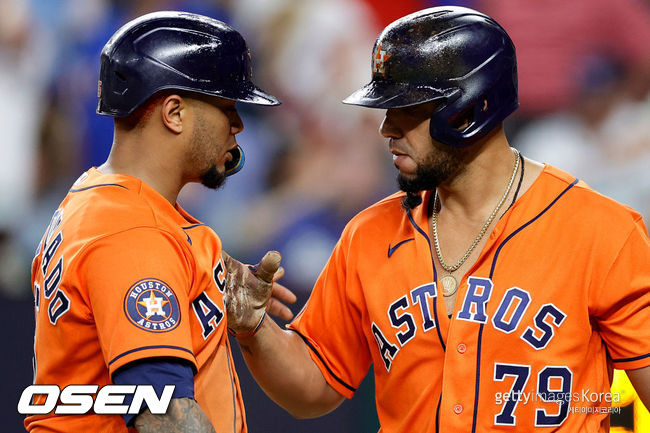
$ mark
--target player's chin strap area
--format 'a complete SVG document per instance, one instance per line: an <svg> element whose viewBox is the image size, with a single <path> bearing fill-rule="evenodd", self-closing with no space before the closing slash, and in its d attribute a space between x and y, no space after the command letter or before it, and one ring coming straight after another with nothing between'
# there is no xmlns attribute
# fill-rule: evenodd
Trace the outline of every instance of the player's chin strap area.
<svg viewBox="0 0 650 433"><path fill-rule="evenodd" d="M233 157L233 159L225 164L226 173L225 171L226 176L230 176L240 171L243 167L245 160L244 152L239 145L236 148L230 151Z"/></svg>

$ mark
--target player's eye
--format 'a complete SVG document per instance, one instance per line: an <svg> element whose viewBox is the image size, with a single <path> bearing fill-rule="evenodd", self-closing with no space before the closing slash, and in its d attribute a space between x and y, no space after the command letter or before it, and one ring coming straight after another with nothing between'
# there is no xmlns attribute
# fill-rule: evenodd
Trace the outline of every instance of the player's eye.
<svg viewBox="0 0 650 433"><path fill-rule="evenodd" d="M425 104L420 104L408 107L402 109L404 115L413 118L420 118L422 119L430 117L433 111L434 107L434 103L423 103Z"/></svg>

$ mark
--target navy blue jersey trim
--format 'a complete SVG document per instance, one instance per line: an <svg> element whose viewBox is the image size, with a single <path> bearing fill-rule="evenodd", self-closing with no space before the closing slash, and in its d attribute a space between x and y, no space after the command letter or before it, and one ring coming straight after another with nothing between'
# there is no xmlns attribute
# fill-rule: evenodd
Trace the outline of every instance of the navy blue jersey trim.
<svg viewBox="0 0 650 433"><path fill-rule="evenodd" d="M628 358L612 359L613 362L619 362L617 363L624 362L628 362L635 361L643 359L648 358L650 357L650 353L649 353L647 354L646 354L634 357Z"/></svg>
<svg viewBox="0 0 650 433"><path fill-rule="evenodd" d="M498 257L500 252L507 242L524 229L538 219L545 213L568 191L577 184L578 180L577 178L568 186L545 208L537 215L517 229L504 239L497 249L494 256L489 276L491 280L494 274ZM477 416L479 396L481 348L482 339L482 335L484 324L481 324L479 329L477 349L477 358L476 373L475 392L474 407L472 429L472 433L476 433Z"/></svg>
<svg viewBox="0 0 650 433"><path fill-rule="evenodd" d="M288 328L289 330L294 332L299 335L312 352L319 358L321 362L325 367L330 375L336 379L339 383L351 391L355 393L357 389L349 385L332 372L332 371L326 363L321 355L309 341L309 340L298 331L292 328Z"/></svg>
<svg viewBox="0 0 650 433"><path fill-rule="evenodd" d="M73 193L83 191L94 188L108 186L113 186L122 188L128 190L128 188L123 185L110 183L111 184L99 184L81 188L75 189L71 189L68 191Z"/></svg>
<svg viewBox="0 0 650 433"><path fill-rule="evenodd" d="M442 393L441 392L439 399L436 411L436 433L439 433L439 415L441 403L442 395Z"/></svg>
<svg viewBox="0 0 650 433"><path fill-rule="evenodd" d="M191 354L194 358L194 354L191 350L181 347L177 346L165 345L155 345L153 346L145 346L137 348L130 350L118 355L109 362L108 365L109 366L116 361L121 358L125 356L138 351L163 348L168 349L174 349L184 351Z"/></svg>
<svg viewBox="0 0 650 433"><path fill-rule="evenodd" d="M525 228L531 224L539 218L546 212L570 189L577 184L578 180L577 178L567 187L544 209L536 216L532 219L520 227L512 233L500 244L495 253L495 255L490 273L490 279L493 276L497 260L501 250L506 243L513 237Z"/></svg>
<svg viewBox="0 0 650 433"><path fill-rule="evenodd" d="M194 228L200 226L204 226L207 224L199 223L198 224L194 224L189 226L181 227L184 230L186 230ZM185 233L189 244L192 245L192 241L189 235L190 234Z"/></svg>
<svg viewBox="0 0 650 433"><path fill-rule="evenodd" d="M389 259L395 251L403 244L414 240L414 238L411 238L404 240L396 244L395 246L391 247L389 243L388 249L387 256Z"/></svg>
<svg viewBox="0 0 650 433"><path fill-rule="evenodd" d="M204 226L207 224L199 223L198 224L194 224L189 226L181 227L184 230L191 229L200 226Z"/></svg>
<svg viewBox="0 0 650 433"><path fill-rule="evenodd" d="M604 349L605 347L606 357L610 360L612 360L612 358L607 346L605 344Z"/></svg>
<svg viewBox="0 0 650 433"><path fill-rule="evenodd" d="M429 237L417 224L414 220L412 216L410 210L407 214L409 219L411 223L414 227L426 240L429 246L429 250L431 257L431 261L434 274L434 281L437 281L437 271L435 265L433 256L431 253L431 243ZM436 326L436 331L441 345L444 351L446 351L446 346L443 340L440 329L440 324L438 319L437 308L437 298L433 304L434 319Z"/></svg>
<svg viewBox="0 0 650 433"><path fill-rule="evenodd" d="M477 351L476 372L475 393L473 414L472 433L476 433L477 416L479 396L480 380L481 351L482 337L483 330L485 325L482 323L479 328L478 337Z"/></svg>

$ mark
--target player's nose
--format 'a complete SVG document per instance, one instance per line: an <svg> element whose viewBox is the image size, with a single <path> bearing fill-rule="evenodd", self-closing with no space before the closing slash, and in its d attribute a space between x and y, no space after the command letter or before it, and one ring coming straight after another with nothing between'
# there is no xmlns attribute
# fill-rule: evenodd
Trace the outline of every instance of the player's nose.
<svg viewBox="0 0 650 433"><path fill-rule="evenodd" d="M388 138L398 139L402 137L402 133L400 128L396 124L393 114L390 109L387 110L379 129L379 132L383 137Z"/></svg>
<svg viewBox="0 0 650 433"><path fill-rule="evenodd" d="M234 136L235 135L243 131L244 127L243 121L237 111L234 111L230 120L231 126L231 132Z"/></svg>

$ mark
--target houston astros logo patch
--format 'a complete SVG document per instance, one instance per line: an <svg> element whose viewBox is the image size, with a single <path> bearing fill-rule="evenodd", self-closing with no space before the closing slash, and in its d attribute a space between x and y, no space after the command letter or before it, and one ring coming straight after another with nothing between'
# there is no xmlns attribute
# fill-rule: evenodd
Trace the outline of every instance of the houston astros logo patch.
<svg viewBox="0 0 650 433"><path fill-rule="evenodd" d="M150 278L141 280L132 285L127 292L124 302L124 311L129 320L137 327L150 332L165 332L170 331L177 327L180 321L180 312L178 302L174 293L168 285L162 281L157 279Z"/></svg>

